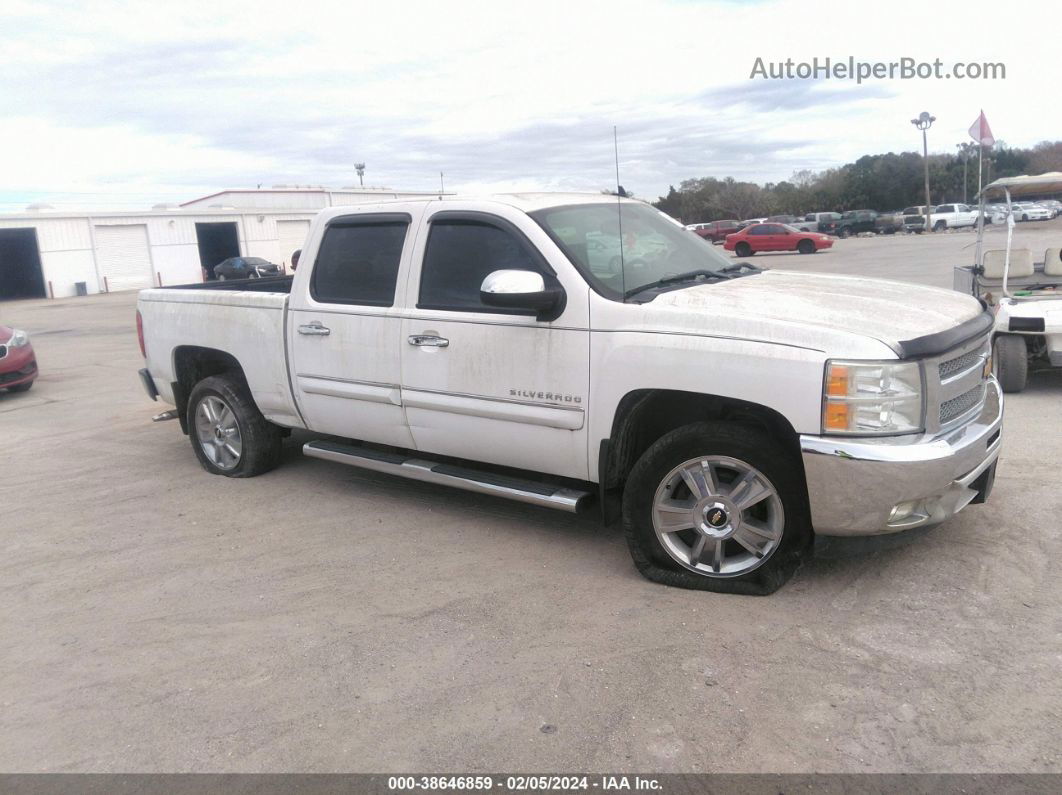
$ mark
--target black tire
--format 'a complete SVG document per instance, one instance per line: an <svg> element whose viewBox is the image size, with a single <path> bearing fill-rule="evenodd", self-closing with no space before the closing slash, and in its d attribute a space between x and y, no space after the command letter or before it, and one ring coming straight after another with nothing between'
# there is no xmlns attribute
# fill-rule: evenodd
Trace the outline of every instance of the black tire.
<svg viewBox="0 0 1062 795"><path fill-rule="evenodd" d="M1029 220L1029 216L1027 214L1023 214L1021 218L1021 221L1026 222Z"/></svg>
<svg viewBox="0 0 1062 795"><path fill-rule="evenodd" d="M30 380L30 382L25 383L14 386L8 387L6 388L12 393L20 393L28 391L32 387L34 382Z"/></svg>
<svg viewBox="0 0 1062 795"><path fill-rule="evenodd" d="M739 257L750 257L755 253L747 242L742 241L735 244L735 254Z"/></svg>
<svg viewBox="0 0 1062 795"><path fill-rule="evenodd" d="M193 389L188 401L187 416L189 435L194 453L204 469L213 474L236 478L253 477L272 470L279 464L282 444L281 429L266 420L256 406L243 379L227 375L210 376L199 382ZM233 412L238 426L242 443L242 451L237 464L232 469L224 469L215 464L204 451L197 433L196 413L200 403L209 396L220 398Z"/></svg>
<svg viewBox="0 0 1062 795"><path fill-rule="evenodd" d="M842 239L847 239L850 235L850 230L847 228L842 228L837 232L837 236Z"/></svg>
<svg viewBox="0 0 1062 795"><path fill-rule="evenodd" d="M763 432L753 427L723 422L700 422L679 428L664 435L646 450L632 468L623 492L623 525L630 552L638 571L649 580L675 587L735 594L769 595L787 582L810 551L813 535L801 466L792 454ZM784 525L779 545L754 569L738 576L713 576L692 571L671 557L658 538L653 523L653 503L658 488L675 466L701 456L726 456L746 463L760 472L775 489L783 507Z"/></svg>
<svg viewBox="0 0 1062 795"><path fill-rule="evenodd" d="M797 247L797 251L801 254L814 254L816 250L813 240L804 239L799 241Z"/></svg>
<svg viewBox="0 0 1062 795"><path fill-rule="evenodd" d="M948 228L946 222L941 220L936 222L933 227L933 231L938 232L944 231Z"/></svg>
<svg viewBox="0 0 1062 795"><path fill-rule="evenodd" d="M1005 393L1017 393L1022 391L1027 384L1028 368L1028 350L1024 338L1018 335L1007 334L998 336L995 340L993 354L994 370L1002 388Z"/></svg>

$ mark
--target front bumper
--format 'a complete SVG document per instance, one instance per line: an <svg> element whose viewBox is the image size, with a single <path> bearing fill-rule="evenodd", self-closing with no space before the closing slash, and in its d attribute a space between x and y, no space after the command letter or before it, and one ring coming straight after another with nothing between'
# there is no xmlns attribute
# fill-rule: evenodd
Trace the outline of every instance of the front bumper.
<svg viewBox="0 0 1062 795"><path fill-rule="evenodd" d="M34 351L30 345L14 348L5 346L3 346L3 355L0 359L0 388L13 387L33 381L38 375L38 369Z"/></svg>
<svg viewBox="0 0 1062 795"><path fill-rule="evenodd" d="M857 439L804 435L800 439L814 530L820 536L855 536L882 535L941 523L972 502L983 502L991 488L1001 445L1003 397L996 379L988 381L985 403L979 416L963 426L931 438L906 436L875 439Z"/></svg>

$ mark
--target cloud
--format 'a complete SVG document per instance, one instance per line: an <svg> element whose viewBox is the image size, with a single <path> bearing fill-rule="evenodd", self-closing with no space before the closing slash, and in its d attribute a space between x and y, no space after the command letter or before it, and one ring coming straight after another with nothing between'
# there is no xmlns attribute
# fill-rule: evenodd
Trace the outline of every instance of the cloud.
<svg viewBox="0 0 1062 795"><path fill-rule="evenodd" d="M8 187L35 191L156 185L170 189L284 183L351 184L355 160L368 163L367 181L399 188L434 187L442 170L451 188L602 188L615 182L611 132L619 128L622 183L639 195L652 196L685 178L710 175L777 181L800 169L836 166L865 152L910 149L918 144L907 120L925 106L939 117L931 145L951 150L982 106L1011 145L1051 138L1062 123L1059 109L1030 101L1044 72L1023 76L1020 64L1051 61L1053 54L1021 35L1022 46L995 45L992 60L1009 60L1008 81L998 83L773 81L747 79L753 61L822 56L888 59L903 56L981 58L978 14L951 18L946 33L907 25L890 32L887 19L870 25L848 2L814 6L776 1L751 4L648 1L635 4L539 2L532 13L525 7L473 2L393 4L248 2L159 4L113 3L73 6L11 2L0 13L3 117L0 121L0 157ZM1021 28L1009 15L994 16L997 42Z"/></svg>

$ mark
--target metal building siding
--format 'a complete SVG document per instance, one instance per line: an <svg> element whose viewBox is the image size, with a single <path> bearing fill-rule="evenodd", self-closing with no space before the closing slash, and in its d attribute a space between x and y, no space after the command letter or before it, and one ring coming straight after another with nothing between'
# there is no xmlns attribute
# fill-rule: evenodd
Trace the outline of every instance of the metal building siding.
<svg viewBox="0 0 1062 795"><path fill-rule="evenodd" d="M276 222L277 236L279 241L280 263L286 268L291 266L291 256L294 251L303 247L310 227L310 221L302 220L284 220Z"/></svg>
<svg viewBox="0 0 1062 795"><path fill-rule="evenodd" d="M114 291L147 288L152 286L153 280L146 224L133 224L129 225L95 225L95 235L97 247L97 261L100 277L106 279L106 289Z"/></svg>

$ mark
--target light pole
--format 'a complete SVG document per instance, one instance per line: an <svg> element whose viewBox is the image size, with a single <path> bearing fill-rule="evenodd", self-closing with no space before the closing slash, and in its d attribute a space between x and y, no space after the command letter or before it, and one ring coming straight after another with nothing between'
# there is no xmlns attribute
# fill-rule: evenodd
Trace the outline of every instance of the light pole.
<svg viewBox="0 0 1062 795"><path fill-rule="evenodd" d="M363 188L363 176L365 172L365 163L356 163L354 167L356 172L359 179L359 186Z"/></svg>
<svg viewBox="0 0 1062 795"><path fill-rule="evenodd" d="M928 153L926 132L935 120L935 117L923 110L917 118L911 120L911 123L918 129L922 131L923 137L925 203L925 230L927 234L932 231L930 225L930 196L928 166Z"/></svg>
<svg viewBox="0 0 1062 795"><path fill-rule="evenodd" d="M977 148L977 145L964 141L960 144L954 144L959 151L959 155L962 159L962 203L966 205L966 173L967 165L970 161L970 157Z"/></svg>

